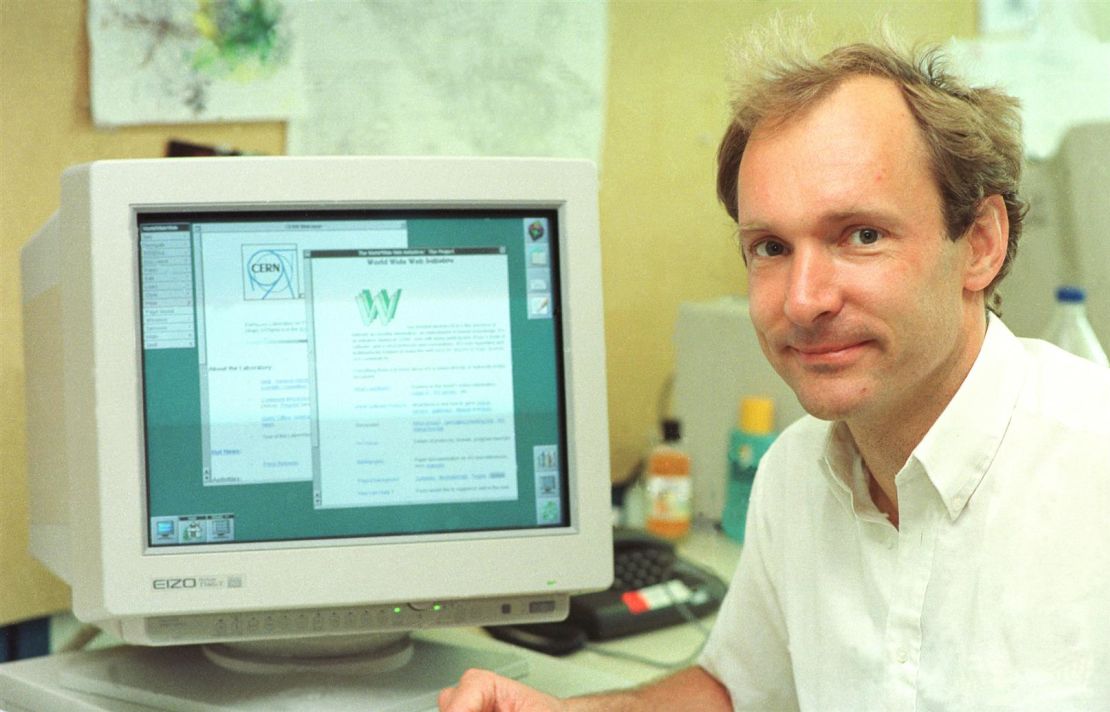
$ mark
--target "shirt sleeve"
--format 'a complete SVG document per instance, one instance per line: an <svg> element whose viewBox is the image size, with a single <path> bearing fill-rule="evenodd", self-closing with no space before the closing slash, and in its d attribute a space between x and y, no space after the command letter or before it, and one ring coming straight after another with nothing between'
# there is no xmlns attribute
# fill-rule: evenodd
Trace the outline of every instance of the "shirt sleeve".
<svg viewBox="0 0 1110 712"><path fill-rule="evenodd" d="M780 498L774 502L774 465L768 452L755 479L746 524L745 541L737 568L719 612L708 642L698 664L716 678L729 690L734 710L788 711L799 709L792 670L785 622L777 590L776 571L778 560L774 555L773 520L771 513L785 504Z"/></svg>

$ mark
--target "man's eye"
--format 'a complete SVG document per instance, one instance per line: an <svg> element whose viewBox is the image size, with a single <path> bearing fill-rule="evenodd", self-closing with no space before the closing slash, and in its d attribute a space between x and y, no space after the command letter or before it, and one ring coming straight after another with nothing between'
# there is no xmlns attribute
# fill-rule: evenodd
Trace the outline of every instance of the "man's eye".
<svg viewBox="0 0 1110 712"><path fill-rule="evenodd" d="M753 246L752 252L755 256L762 257L776 257L785 254L786 248L782 242L775 240L768 239L760 242Z"/></svg>
<svg viewBox="0 0 1110 712"><path fill-rule="evenodd" d="M882 237L882 233L878 230L874 228L865 227L853 230L849 236L849 241L855 244L866 245L871 245L877 242Z"/></svg>

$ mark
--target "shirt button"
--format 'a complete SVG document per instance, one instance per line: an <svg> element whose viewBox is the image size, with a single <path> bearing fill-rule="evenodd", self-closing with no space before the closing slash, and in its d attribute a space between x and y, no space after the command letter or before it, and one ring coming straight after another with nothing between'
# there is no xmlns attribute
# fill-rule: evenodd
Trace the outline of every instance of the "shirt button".
<svg viewBox="0 0 1110 712"><path fill-rule="evenodd" d="M897 540L895 537L891 537L886 540L885 545L888 550L892 550L897 545Z"/></svg>
<svg viewBox="0 0 1110 712"><path fill-rule="evenodd" d="M908 653L906 649L902 648L897 650L895 657L896 661L900 664L906 663L908 659Z"/></svg>

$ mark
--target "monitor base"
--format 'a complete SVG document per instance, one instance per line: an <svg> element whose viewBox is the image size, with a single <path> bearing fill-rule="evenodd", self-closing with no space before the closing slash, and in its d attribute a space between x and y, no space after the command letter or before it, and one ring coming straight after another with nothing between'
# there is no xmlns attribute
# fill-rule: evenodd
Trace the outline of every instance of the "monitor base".
<svg viewBox="0 0 1110 712"><path fill-rule="evenodd" d="M280 675L232 670L209 659L200 646L149 648L128 646L57 656L60 669L51 689L21 690L27 708L46 712L76 709L70 705L75 696L89 695L119 702L104 709L189 711L260 710L373 710L377 712L424 712L435 709L439 689L454 684L466 669L473 667L489 668L509 677L520 678L528 673L527 661L511 652L461 647L416 638L412 644L412 656L408 663L395 670L365 675L331 671L323 667L310 671L288 671Z"/></svg>
<svg viewBox="0 0 1110 712"><path fill-rule="evenodd" d="M284 640L264 640L222 644L210 644L201 646L205 655L212 663L233 672L257 675L280 675L303 672L330 674L375 675L399 670L410 662L416 649L409 632L397 633L315 637Z"/></svg>

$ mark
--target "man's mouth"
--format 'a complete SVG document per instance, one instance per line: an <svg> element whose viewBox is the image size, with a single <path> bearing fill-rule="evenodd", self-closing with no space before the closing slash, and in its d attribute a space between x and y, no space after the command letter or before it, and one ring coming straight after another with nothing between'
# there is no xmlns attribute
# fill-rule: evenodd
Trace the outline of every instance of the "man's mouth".
<svg viewBox="0 0 1110 712"><path fill-rule="evenodd" d="M869 342L868 340L848 342L834 342L794 345L788 345L787 349L803 366L820 367L842 367L850 365L860 358Z"/></svg>

